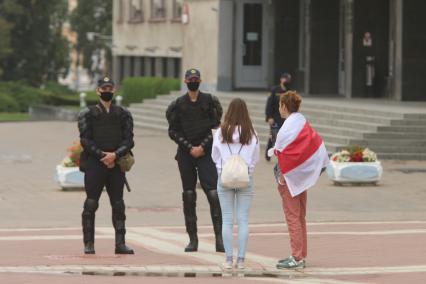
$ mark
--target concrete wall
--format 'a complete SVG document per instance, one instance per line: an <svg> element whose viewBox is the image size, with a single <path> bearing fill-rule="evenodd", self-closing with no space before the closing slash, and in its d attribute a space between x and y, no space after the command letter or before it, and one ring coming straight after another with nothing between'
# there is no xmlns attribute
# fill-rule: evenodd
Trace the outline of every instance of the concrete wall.
<svg viewBox="0 0 426 284"><path fill-rule="evenodd" d="M234 14L235 16L234 1L232 0L221 0L219 4L219 26L218 39L219 43L218 50L221 52L218 52L218 66L217 89L223 91L231 91L234 85L233 80L234 74L233 76L234 56Z"/></svg>
<svg viewBox="0 0 426 284"><path fill-rule="evenodd" d="M122 21L119 21L119 0L113 0L113 55L138 56L165 57L182 57L182 45L183 41L182 28L182 23L173 18L173 1L169 0L165 0L166 8L166 18L161 20L155 20L151 19L151 11L150 7L151 1L147 0L143 0L143 22L131 23L129 21L130 7L129 9L130 1L123 1L123 14Z"/></svg>
<svg viewBox="0 0 426 284"><path fill-rule="evenodd" d="M219 9L219 0L188 0L189 10L189 23L183 26L183 51L182 68L183 72L190 68L196 68L200 70L203 83L200 89L210 91L216 90L218 74L218 51L219 17L218 13Z"/></svg>

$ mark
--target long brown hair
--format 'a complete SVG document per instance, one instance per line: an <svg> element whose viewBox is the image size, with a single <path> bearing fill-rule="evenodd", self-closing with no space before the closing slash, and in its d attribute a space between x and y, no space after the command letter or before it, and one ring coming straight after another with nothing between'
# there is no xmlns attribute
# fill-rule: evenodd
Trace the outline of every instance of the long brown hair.
<svg viewBox="0 0 426 284"><path fill-rule="evenodd" d="M234 98L230 103L223 122L221 125L221 131L223 139L222 138L222 143L232 143L233 141L232 137L236 127L240 126L240 135L239 139L241 144L246 145L250 143L253 136L255 136L258 141L252 122L249 115L247 106L244 100L238 98Z"/></svg>

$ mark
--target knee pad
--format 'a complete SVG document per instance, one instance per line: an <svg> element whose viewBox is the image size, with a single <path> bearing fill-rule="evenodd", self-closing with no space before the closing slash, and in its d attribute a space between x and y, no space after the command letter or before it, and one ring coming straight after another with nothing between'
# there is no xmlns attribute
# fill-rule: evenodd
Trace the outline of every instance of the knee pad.
<svg viewBox="0 0 426 284"><path fill-rule="evenodd" d="M114 216L123 216L125 211L125 205L124 200L120 200L115 202L112 204L112 211Z"/></svg>
<svg viewBox="0 0 426 284"><path fill-rule="evenodd" d="M191 190L192 191L184 191L182 194L182 198L184 202L191 203L195 203L197 198L197 196L196 192Z"/></svg>
<svg viewBox="0 0 426 284"><path fill-rule="evenodd" d="M84 211L89 211L87 212L94 213L98 208L98 201L95 201L97 200L87 198L84 203Z"/></svg>
<svg viewBox="0 0 426 284"><path fill-rule="evenodd" d="M210 190L206 191L206 194L209 202L212 203L219 203L219 201L218 194L216 189L212 190Z"/></svg>

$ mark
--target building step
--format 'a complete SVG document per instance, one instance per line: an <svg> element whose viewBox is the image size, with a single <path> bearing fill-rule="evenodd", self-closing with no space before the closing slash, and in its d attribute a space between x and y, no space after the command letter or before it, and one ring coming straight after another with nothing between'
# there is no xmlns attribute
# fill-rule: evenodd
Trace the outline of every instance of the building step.
<svg viewBox="0 0 426 284"><path fill-rule="evenodd" d="M383 110L377 111L370 107L361 108L359 105L349 106L339 103L306 99L302 106L302 112L324 140L327 150L331 153L347 145L357 144L367 146L377 153L380 159L426 159L422 153L426 153L426 115L417 113L404 113ZM174 92L169 95L164 95L151 99L145 99L143 103L132 104L129 109L133 113L135 127L157 129L166 133L168 125L165 115L166 110L171 101L182 94L178 92ZM246 95L242 93L229 94L225 93L217 93L225 112L230 101L236 97L241 97L246 100L254 126L258 134L261 146L265 146L269 136L269 127L265 122L264 111L267 95Z"/></svg>
<svg viewBox="0 0 426 284"><path fill-rule="evenodd" d="M426 141L426 132L413 132L409 133L399 132L392 132L387 132L366 133L362 136L366 139L388 139L409 140L421 140Z"/></svg>
<svg viewBox="0 0 426 284"><path fill-rule="evenodd" d="M377 139L350 139L349 144L352 145L359 145L371 147L374 150L375 147L386 146L403 147L407 147L405 148L408 152L410 147L425 147L426 145L426 140L422 139L423 140L415 139L381 139L375 138Z"/></svg>
<svg viewBox="0 0 426 284"><path fill-rule="evenodd" d="M406 153L402 152L398 153L394 152L395 153L378 153L378 155L377 156L379 160L385 160L389 159L398 160L426 160L426 154L422 153Z"/></svg>

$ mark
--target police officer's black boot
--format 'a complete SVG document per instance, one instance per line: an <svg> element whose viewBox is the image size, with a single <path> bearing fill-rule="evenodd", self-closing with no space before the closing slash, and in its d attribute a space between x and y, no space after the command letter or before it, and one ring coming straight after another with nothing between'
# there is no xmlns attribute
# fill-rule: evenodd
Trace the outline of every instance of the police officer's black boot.
<svg viewBox="0 0 426 284"><path fill-rule="evenodd" d="M212 221L216 239L216 251L219 252L225 252L222 236L222 220L221 209L219 200L217 190L209 190L207 193L207 197L210 205L210 209Z"/></svg>
<svg viewBox="0 0 426 284"><path fill-rule="evenodd" d="M84 253L87 254L95 254L94 243L95 220L95 213L98 207L98 203L96 200L92 199L86 199L84 205L84 209L82 215L83 240L84 242Z"/></svg>
<svg viewBox="0 0 426 284"><path fill-rule="evenodd" d="M198 250L197 222L196 209L196 191L184 191L182 195L183 203L183 208L185 220L185 224L187 232L189 236L190 242L185 248L185 252L194 252Z"/></svg>
<svg viewBox="0 0 426 284"><path fill-rule="evenodd" d="M125 235L126 231L125 226L125 222L126 218L125 213L125 205L123 200L115 202L112 206L112 220L115 231L115 254L134 254L133 250L125 245Z"/></svg>

